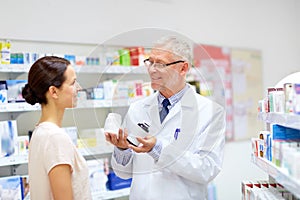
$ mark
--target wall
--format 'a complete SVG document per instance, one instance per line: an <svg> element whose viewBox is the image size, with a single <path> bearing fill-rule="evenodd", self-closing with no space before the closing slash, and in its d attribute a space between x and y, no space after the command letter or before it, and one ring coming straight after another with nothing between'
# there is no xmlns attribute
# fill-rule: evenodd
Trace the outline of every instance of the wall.
<svg viewBox="0 0 300 200"><path fill-rule="evenodd" d="M220 45L234 47L256 49L261 50L263 55L263 89L271 86L288 74L299 70L300 56L300 40L298 36L300 32L300 2L296 0L233 0L223 1L213 0L209 1L201 0L188 0L184 1L166 0L102 0L70 1L72 0L58 1L46 0L42 2L33 0L23 1L1 1L1 10L0 15L1 21L0 38L5 38L26 40L57 41L83 43L90 45L108 42L127 45L137 44L148 45L152 37L151 33L140 35L134 41L121 37L112 41L111 38L128 31L148 27L168 29L179 32L199 43ZM249 178L266 178L265 174L250 163L250 144L246 142L227 143L223 172L216 179L218 187L218 199L240 199L240 181ZM245 160L241 165L237 160ZM240 165L241 174L237 169ZM262 95L264 91L257 91Z"/></svg>
<svg viewBox="0 0 300 200"><path fill-rule="evenodd" d="M299 40L297 36L299 32L299 0L274 0L254 1L246 0L242 1L234 0L222 1L214 0L210 1L198 0L177 1L173 0L129 0L125 1L117 0L91 0L74 2L70 0L62 1L52 1L46 0L42 2L33 0L25 1L14 1L1 1L1 25L0 38L15 38L24 39L93 43L99 44L121 33L135 29L147 27L163 28L177 31L191 38L197 42L202 43L259 49L263 51L264 65L264 87L271 86L284 76L299 69ZM144 40L146 41L152 35L145 35ZM271 77L268 72L273 72Z"/></svg>

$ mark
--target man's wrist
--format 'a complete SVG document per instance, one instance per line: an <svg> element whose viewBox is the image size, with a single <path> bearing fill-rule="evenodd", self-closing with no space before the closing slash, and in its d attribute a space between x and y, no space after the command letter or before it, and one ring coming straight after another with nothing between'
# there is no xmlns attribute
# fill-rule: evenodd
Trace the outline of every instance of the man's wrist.
<svg viewBox="0 0 300 200"><path fill-rule="evenodd" d="M161 141L157 140L155 145L154 146L148 153L155 161L156 162L157 162L160 156L162 148L162 144Z"/></svg>
<svg viewBox="0 0 300 200"><path fill-rule="evenodd" d="M117 147L119 150L123 151L129 149L127 148L123 148Z"/></svg>

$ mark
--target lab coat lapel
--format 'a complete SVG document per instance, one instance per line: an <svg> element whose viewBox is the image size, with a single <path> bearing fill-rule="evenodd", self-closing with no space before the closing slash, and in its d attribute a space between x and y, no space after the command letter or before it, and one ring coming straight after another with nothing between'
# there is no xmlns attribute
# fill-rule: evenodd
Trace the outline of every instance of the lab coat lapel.
<svg viewBox="0 0 300 200"><path fill-rule="evenodd" d="M148 117L151 121L151 126L152 128L156 127L157 128L161 126L159 115L158 104L157 95L158 94L154 95L145 102L146 109Z"/></svg>
<svg viewBox="0 0 300 200"><path fill-rule="evenodd" d="M196 95L194 91L190 88L181 99L182 107L182 117L183 121L181 123L181 130L179 134L177 142L181 148L188 148L193 142L195 138L195 133L197 132L198 126L198 120L199 116ZM181 135L184 134L182 138Z"/></svg>
<svg viewBox="0 0 300 200"><path fill-rule="evenodd" d="M166 117L162 124L164 124L168 121L170 120L177 114L182 110L183 113L186 108L192 108L193 103L191 99L191 98L193 94L193 90L190 88L189 88L184 95L181 100L181 101L176 104L175 105L170 111L168 115ZM190 119L193 120L193 118ZM180 108L181 106L181 110Z"/></svg>
<svg viewBox="0 0 300 200"><path fill-rule="evenodd" d="M173 118L176 114L180 112L180 108L181 104L179 101L178 103L176 103L174 107L170 110L168 114L164 120L162 124L163 125Z"/></svg>
<svg viewBox="0 0 300 200"><path fill-rule="evenodd" d="M181 100L181 104L183 108L183 109L187 109L188 107L188 109L193 108L194 110L195 106L195 102L196 104L197 102L195 95L199 95L200 94L196 94L195 91L191 88L189 88L185 93L182 98Z"/></svg>
<svg viewBox="0 0 300 200"><path fill-rule="evenodd" d="M158 103L157 97L158 93L157 93L150 98L145 102L148 117L151 121L151 127L156 131L162 128L164 125L166 123L182 110L182 115L185 119L186 122L191 122L180 125L182 126L182 131L184 126L195 129L195 127L194 126L190 127L192 122L196 119L197 119L195 115L196 113L198 117L198 113L194 112L192 112L195 107L196 102L197 103L194 92L192 88L189 88L186 92L182 98L180 102L179 102L171 109L169 113L166 117L162 124L161 124L159 116Z"/></svg>

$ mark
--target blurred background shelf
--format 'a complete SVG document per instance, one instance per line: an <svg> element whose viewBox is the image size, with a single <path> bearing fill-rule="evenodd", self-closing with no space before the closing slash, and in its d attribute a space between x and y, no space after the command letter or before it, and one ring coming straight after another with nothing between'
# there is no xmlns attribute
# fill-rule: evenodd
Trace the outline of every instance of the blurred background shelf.
<svg viewBox="0 0 300 200"><path fill-rule="evenodd" d="M300 130L300 115L283 113L259 113L258 118L263 121L267 123L278 124L283 126Z"/></svg>
<svg viewBox="0 0 300 200"><path fill-rule="evenodd" d="M298 198L300 198L300 180L296 180L296 179L288 175L288 172L283 169L278 167L271 162L263 158L259 157L257 157L252 154L251 159L253 163L257 166L276 180L276 182L277 182L283 186L291 192Z"/></svg>

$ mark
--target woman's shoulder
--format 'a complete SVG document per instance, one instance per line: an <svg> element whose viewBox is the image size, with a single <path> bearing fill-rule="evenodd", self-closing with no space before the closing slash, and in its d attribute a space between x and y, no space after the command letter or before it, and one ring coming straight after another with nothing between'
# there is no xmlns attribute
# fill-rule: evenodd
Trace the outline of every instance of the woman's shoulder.
<svg viewBox="0 0 300 200"><path fill-rule="evenodd" d="M36 134L42 136L47 137L47 139L56 140L68 140L70 139L66 132L65 133L64 129L51 122L43 122L39 124L38 124L35 129L34 134Z"/></svg>

